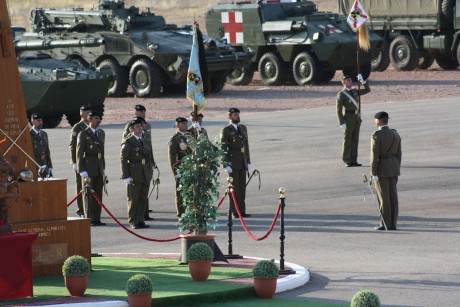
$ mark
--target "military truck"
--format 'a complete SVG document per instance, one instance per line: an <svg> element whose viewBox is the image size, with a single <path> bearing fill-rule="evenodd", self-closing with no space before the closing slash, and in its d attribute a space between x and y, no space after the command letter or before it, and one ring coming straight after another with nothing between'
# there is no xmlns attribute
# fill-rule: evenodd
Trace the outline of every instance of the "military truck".
<svg viewBox="0 0 460 307"><path fill-rule="evenodd" d="M53 59L46 55L28 55L28 52L42 51L57 48L89 48L101 45L105 42L101 39L87 40L44 40L40 39L27 41L20 41L21 33L25 32L23 28L13 27L13 34L14 43L27 114L28 119L32 113L39 113L44 117L44 128L54 128L60 123L64 113L71 126L80 120L79 109L82 104L88 104L103 113L105 99L110 79L109 71L101 72L85 68L74 62Z"/></svg>
<svg viewBox="0 0 460 307"><path fill-rule="evenodd" d="M267 85L282 85L288 80L293 79L300 85L328 82L333 78L337 70L342 70L344 74L348 74L356 78L358 68L356 63L357 45L356 34L351 30L343 16L328 12L319 12L316 4L310 1L301 1L289 3L263 3L258 0L256 4L247 2L213 5L206 14L206 26L208 35L215 37L225 38L229 44L241 51L249 49L253 51L252 64L248 67L235 70L229 75L228 80L231 84L244 85L251 83L254 72L258 71L262 82ZM371 53L360 50L360 71L364 78L368 78L371 72L371 65L372 53L377 54L382 40L376 35L370 32Z"/></svg>
<svg viewBox="0 0 460 307"><path fill-rule="evenodd" d="M373 59L372 66L373 71L384 71L391 63L394 68L401 71L409 71L416 68L425 69L431 66L434 61L443 69L448 70L459 67L460 51L460 0L393 0L389 1L371 0L362 1L363 7L370 17L369 22L374 31L383 37L384 41L379 55ZM339 9L342 14L348 15L350 8L355 0L338 0Z"/></svg>
<svg viewBox="0 0 460 307"><path fill-rule="evenodd" d="M186 79L193 36L191 26L179 28L175 25L167 24L162 16L158 16L149 10L141 13L138 8L133 6L127 9L123 0L100 0L96 9L86 11L80 8L66 9L61 10L36 8L31 11L30 23L34 32L25 36L30 39L41 37L51 39L57 38L64 39L74 39L91 37L104 39L105 44L96 50L87 51L74 48L53 49L45 52L54 58L65 59L71 59L79 61L84 65L95 63L96 67L107 67L112 70L114 78L108 91L109 96L117 97L125 95L129 84L137 97L158 97L163 90L175 89L185 90ZM228 73L237 68L248 65L248 61L252 54L248 52L237 52L229 46L208 37L204 37L205 48L211 85L211 92L216 93L222 90Z"/></svg>

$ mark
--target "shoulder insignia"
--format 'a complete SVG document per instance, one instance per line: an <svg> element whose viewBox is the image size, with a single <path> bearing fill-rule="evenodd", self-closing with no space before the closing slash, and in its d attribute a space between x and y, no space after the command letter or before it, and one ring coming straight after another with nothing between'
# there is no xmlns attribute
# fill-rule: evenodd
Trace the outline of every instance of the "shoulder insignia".
<svg viewBox="0 0 460 307"><path fill-rule="evenodd" d="M173 147L173 142L171 141L168 142L169 147Z"/></svg>
<svg viewBox="0 0 460 307"><path fill-rule="evenodd" d="M124 142L121 147L122 151L126 146L126 144Z"/></svg>
<svg viewBox="0 0 460 307"><path fill-rule="evenodd" d="M80 137L78 137L77 140L77 144L81 143L80 142Z"/></svg>

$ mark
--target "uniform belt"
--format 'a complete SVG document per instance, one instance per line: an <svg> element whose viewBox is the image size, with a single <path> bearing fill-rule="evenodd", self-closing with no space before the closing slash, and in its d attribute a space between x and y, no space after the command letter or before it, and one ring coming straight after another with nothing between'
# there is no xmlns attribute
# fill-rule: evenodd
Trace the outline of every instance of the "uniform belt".
<svg viewBox="0 0 460 307"><path fill-rule="evenodd" d="M345 114L359 114L358 110L345 110Z"/></svg>
<svg viewBox="0 0 460 307"><path fill-rule="evenodd" d="M148 162L146 159L132 159L128 162L135 164L140 164L144 165L149 163Z"/></svg>
<svg viewBox="0 0 460 307"><path fill-rule="evenodd" d="M102 154L100 153L85 153L84 156L86 157L91 156L95 156L99 159L100 159L102 158Z"/></svg>
<svg viewBox="0 0 460 307"><path fill-rule="evenodd" d="M395 154L386 154L379 156L379 159L386 159L393 158L397 158L397 155Z"/></svg>

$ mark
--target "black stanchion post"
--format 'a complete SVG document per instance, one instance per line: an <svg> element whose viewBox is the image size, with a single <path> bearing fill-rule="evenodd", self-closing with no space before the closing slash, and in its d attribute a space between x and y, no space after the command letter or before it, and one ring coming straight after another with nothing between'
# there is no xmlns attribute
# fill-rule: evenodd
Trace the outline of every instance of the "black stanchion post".
<svg viewBox="0 0 460 307"><path fill-rule="evenodd" d="M284 263L284 241L285 237L284 232L285 234L284 227L284 219L285 197L285 191L284 187L279 189L280 196L279 196L281 208L280 213L281 214L280 219L280 274L293 274L297 273L294 270L290 269L286 269Z"/></svg>
<svg viewBox="0 0 460 307"><path fill-rule="evenodd" d="M228 184L228 195L229 199L228 220L228 224L227 222L228 228L228 254L224 256L228 259L238 259L243 258L243 257L237 254L233 254L232 237L232 228L233 224L232 217L232 200L233 184L233 180L232 176L227 178Z"/></svg>
<svg viewBox="0 0 460 307"><path fill-rule="evenodd" d="M84 208L84 217L86 218L90 218L92 217L92 213L90 210L91 206L89 206L89 202L92 201L93 196L93 192L91 184L91 179L88 177L87 176L84 180L85 199Z"/></svg>

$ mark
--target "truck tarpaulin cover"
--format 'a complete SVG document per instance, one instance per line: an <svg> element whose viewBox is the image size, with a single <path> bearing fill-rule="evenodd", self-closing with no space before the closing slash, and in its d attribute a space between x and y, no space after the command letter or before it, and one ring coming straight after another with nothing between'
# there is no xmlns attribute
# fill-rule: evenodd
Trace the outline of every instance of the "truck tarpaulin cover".
<svg viewBox="0 0 460 307"><path fill-rule="evenodd" d="M391 15L395 16L414 15L437 15L439 5L438 0L367 0L362 0L361 3L365 10L369 15L371 19L374 16L386 16ZM341 14L348 15L355 0L338 0Z"/></svg>

